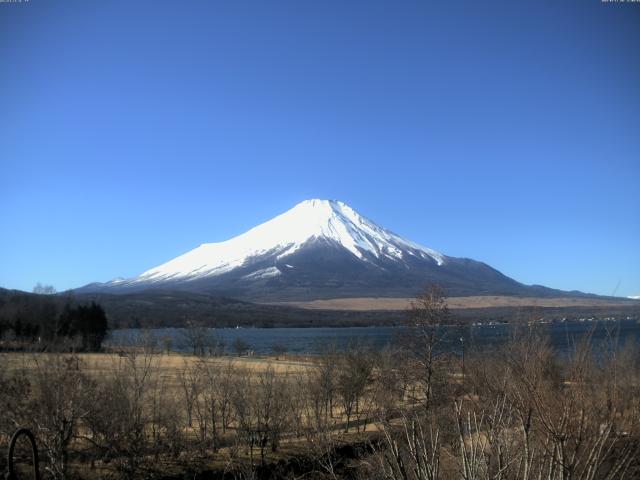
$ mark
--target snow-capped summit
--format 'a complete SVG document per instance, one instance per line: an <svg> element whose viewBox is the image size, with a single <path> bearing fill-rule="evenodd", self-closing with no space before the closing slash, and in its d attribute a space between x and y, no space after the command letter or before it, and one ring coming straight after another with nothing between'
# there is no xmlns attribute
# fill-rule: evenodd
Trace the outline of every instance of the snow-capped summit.
<svg viewBox="0 0 640 480"><path fill-rule="evenodd" d="M446 256L436 251L407 240L366 218L341 201L312 199L301 202L286 212L231 239L216 243L206 243L161 265L148 270L135 278L88 285L80 290L117 292L150 289L202 291L251 300L273 300L306 299L358 296L413 296L427 282L437 282L443 285L451 295L514 294L531 294L531 289L507 277L484 263Z"/></svg>
<svg viewBox="0 0 640 480"><path fill-rule="evenodd" d="M232 239L218 243L206 243L166 263L145 272L132 281L136 283L149 281L178 280L191 280L220 275L243 265L252 260L268 254L280 260L294 253L310 242L321 240L325 240L343 248L365 262L370 255L375 258L386 257L393 259L401 259L407 255L427 257L433 258L440 266L444 261L444 256L435 251L405 240L362 216L342 201L312 199L301 202L288 211Z"/></svg>

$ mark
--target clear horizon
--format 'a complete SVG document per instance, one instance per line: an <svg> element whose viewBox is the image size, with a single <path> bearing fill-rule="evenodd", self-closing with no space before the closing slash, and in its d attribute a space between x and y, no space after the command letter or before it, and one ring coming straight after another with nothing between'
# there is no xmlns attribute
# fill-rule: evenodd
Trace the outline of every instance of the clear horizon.
<svg viewBox="0 0 640 480"><path fill-rule="evenodd" d="M132 277L205 243L228 240L310 198L339 199L366 217L404 237L449 256L479 259L522 283L608 295L640 295L640 55L640 4L569 1L561 4L505 1L440 3L406 2L186 2L30 2L0 4L0 287L31 291L38 281L62 290L119 277Z"/></svg>

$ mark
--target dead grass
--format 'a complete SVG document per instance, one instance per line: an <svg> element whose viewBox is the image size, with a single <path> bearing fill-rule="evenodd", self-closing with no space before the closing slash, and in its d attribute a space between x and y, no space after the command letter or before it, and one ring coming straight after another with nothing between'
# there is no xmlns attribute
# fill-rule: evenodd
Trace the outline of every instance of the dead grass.
<svg viewBox="0 0 640 480"><path fill-rule="evenodd" d="M296 357L290 356L277 358L273 357L237 357L231 356L209 357L200 357L173 353L168 355L157 353L150 356L154 370L164 378L176 379L179 372L202 360L214 364L225 365L231 360L236 367L258 373L272 367L276 374L283 374L305 372L314 367L313 363L304 357ZM128 361L125 357L117 353L81 353L77 355L84 364L84 368L89 374L98 378L107 374L115 369L123 362ZM32 369L36 367L36 362L46 363L49 358L66 354L53 353L4 352L0 354L0 363L6 371L18 369ZM140 354L136 361L142 362L144 357Z"/></svg>
<svg viewBox="0 0 640 480"><path fill-rule="evenodd" d="M449 309L463 309L501 307L607 307L625 305L640 305L640 302L629 299L624 299L572 298L567 297L551 298L517 297L505 296L467 296L465 297L448 297L447 301ZM413 298L401 298L359 297L357 298L346 298L317 300L302 302L277 302L272 304L291 306L314 310L339 310L372 311L387 310L391 311L406 310Z"/></svg>

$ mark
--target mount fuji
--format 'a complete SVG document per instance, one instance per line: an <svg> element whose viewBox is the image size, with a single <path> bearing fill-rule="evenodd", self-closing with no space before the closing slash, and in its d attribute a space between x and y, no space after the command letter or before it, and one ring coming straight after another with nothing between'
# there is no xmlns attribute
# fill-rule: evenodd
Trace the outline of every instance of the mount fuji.
<svg viewBox="0 0 640 480"><path fill-rule="evenodd" d="M438 282L450 296L481 295L554 296L568 293L537 286L527 286L508 277L484 263L469 259L451 257L403 238L366 218L341 201L315 199L303 201L288 211L232 239L218 243L206 243L163 264L145 271L137 277L90 284L77 290L81 292L126 293L148 290L178 290L213 294L260 302L359 297L412 297L428 282Z"/></svg>

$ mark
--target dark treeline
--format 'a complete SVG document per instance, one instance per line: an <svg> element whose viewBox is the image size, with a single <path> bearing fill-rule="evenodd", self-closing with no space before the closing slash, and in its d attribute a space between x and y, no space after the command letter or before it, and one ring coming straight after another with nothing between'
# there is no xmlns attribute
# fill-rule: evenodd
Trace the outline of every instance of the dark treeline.
<svg viewBox="0 0 640 480"><path fill-rule="evenodd" d="M69 297L16 293L0 296L0 349L72 349L78 351L98 351L108 331L108 323L104 309L95 302L82 304Z"/></svg>

